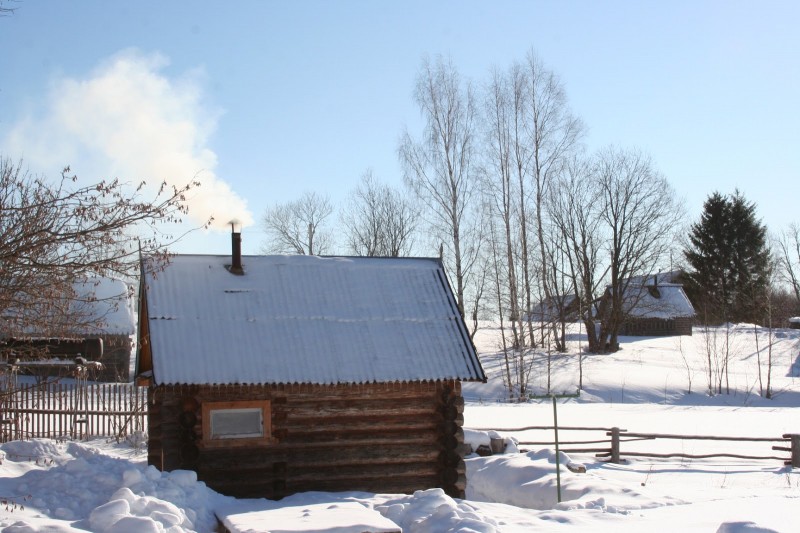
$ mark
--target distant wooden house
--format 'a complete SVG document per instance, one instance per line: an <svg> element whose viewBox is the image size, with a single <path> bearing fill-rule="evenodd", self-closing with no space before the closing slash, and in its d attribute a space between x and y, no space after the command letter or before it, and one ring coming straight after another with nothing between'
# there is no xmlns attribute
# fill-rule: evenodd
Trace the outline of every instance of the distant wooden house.
<svg viewBox="0 0 800 533"><path fill-rule="evenodd" d="M94 278L74 285L74 292L58 314L47 320L48 326L25 327L20 331L0 332L0 364L17 363L13 366L22 374L41 376L66 376L75 368L75 360L97 363L101 365L89 365L92 369L89 379L110 382L127 382L133 379L132 373L136 320L133 302L128 286L124 281L107 278Z"/></svg>
<svg viewBox="0 0 800 533"><path fill-rule="evenodd" d="M666 336L691 335L696 313L681 284L674 281L678 279L678 273L670 272L643 277L632 278L623 297L624 320L618 334L628 336ZM610 299L610 288L602 298ZM609 308L601 303L600 308Z"/></svg>
<svg viewBox="0 0 800 533"><path fill-rule="evenodd" d="M800 317L792 317L788 319L789 327L791 329L800 329Z"/></svg>
<svg viewBox="0 0 800 533"><path fill-rule="evenodd" d="M148 462L162 470L191 469L213 489L234 496L279 498L292 493L311 490L340 491L406 492L439 486L453 496L464 496L465 483L461 381L485 381L485 376L439 260L324 257L309 256L239 256L236 233L233 257L177 255L158 276L144 275L140 303L140 349L137 368L142 381L150 385Z"/></svg>
<svg viewBox="0 0 800 533"><path fill-rule="evenodd" d="M569 322L574 322L581 319L580 301L575 294L566 294L545 299L535 304L532 308L526 315L526 320L535 322L554 323L562 321Z"/></svg>

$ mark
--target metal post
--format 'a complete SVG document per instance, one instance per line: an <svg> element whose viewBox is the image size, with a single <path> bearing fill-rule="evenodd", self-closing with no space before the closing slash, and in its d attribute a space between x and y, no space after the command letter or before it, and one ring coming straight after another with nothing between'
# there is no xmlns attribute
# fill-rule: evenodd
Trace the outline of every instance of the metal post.
<svg viewBox="0 0 800 533"><path fill-rule="evenodd" d="M556 395L552 395L552 399L554 418L555 445L556 459L557 494L557 500L560 504L562 500L561 490L560 467L560 458L559 445L558 430L557 407Z"/></svg>

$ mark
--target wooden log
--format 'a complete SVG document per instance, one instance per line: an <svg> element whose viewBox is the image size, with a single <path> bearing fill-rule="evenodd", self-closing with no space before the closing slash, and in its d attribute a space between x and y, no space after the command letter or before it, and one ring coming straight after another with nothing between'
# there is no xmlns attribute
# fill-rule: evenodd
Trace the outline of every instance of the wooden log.
<svg viewBox="0 0 800 533"><path fill-rule="evenodd" d="M382 446L350 447L329 447L300 450L294 447L267 447L260 449L203 449L201 462L209 468L225 472L242 471L264 468L277 461L287 462L291 467L321 469L328 467L341 467L390 464L401 465L425 462L432 465L437 464L439 450L431 445L424 448L392 445Z"/></svg>
<svg viewBox="0 0 800 533"><path fill-rule="evenodd" d="M311 480L296 480L290 477L286 482L286 493L293 493L311 491L360 491L382 493L401 493L410 494L416 491L439 487L438 475L429 475L428 476L361 479L350 479L344 480L319 478Z"/></svg>
<svg viewBox="0 0 800 533"><path fill-rule="evenodd" d="M721 436L697 435L682 435L654 433L626 433L626 437L638 437L646 440L659 439L688 440L724 441L739 442L779 442L786 439L758 437L743 437ZM607 435L611 435L610 431Z"/></svg>
<svg viewBox="0 0 800 533"><path fill-rule="evenodd" d="M298 419L290 415L283 427L291 435L300 435L309 436L322 433L370 434L374 433L432 431L439 427L439 423L433 419L400 416L387 418L374 417L346 418L328 418Z"/></svg>
<svg viewBox="0 0 800 533"><path fill-rule="evenodd" d="M601 444L611 442L607 439L599 440L571 441L563 441L559 439L559 445L567 445L590 444ZM518 445L539 446L554 446L554 441L550 440L546 440L544 441L518 441Z"/></svg>
<svg viewBox="0 0 800 533"><path fill-rule="evenodd" d="M439 453L438 462L445 467L449 467L458 465L459 463L463 462L463 456L454 450L444 450Z"/></svg>
<svg viewBox="0 0 800 533"><path fill-rule="evenodd" d="M294 483L319 479L343 481L347 480L355 482L363 480L380 480L434 476L438 474L434 464L430 462L418 462L416 463L390 464L334 465L325 468L318 465L307 466L295 463L289 464L287 472L287 481Z"/></svg>
<svg viewBox="0 0 800 533"><path fill-rule="evenodd" d="M378 417L395 416L399 413L409 416L420 416L433 415L435 411L433 404L429 398L421 398L413 397L402 399L383 399L359 401L355 399L351 399L339 401L320 401L316 399L305 401L293 401L286 404L284 410L290 412L293 418L348 417L358 417L366 415Z"/></svg>
<svg viewBox="0 0 800 533"><path fill-rule="evenodd" d="M710 454L696 454L674 453L666 453L662 454L642 452L627 452L623 455L629 456L663 458L671 458L675 457L696 459L717 458L732 458L752 460L783 460L784 458L772 456L758 456L722 453Z"/></svg>
<svg viewBox="0 0 800 533"><path fill-rule="evenodd" d="M567 466L568 470L569 470L574 473L585 473L586 471L586 466L580 463L568 462L566 466Z"/></svg>
<svg viewBox="0 0 800 533"><path fill-rule="evenodd" d="M476 428L472 427L468 428L480 431L515 432L519 432L531 430L539 430L552 431L556 428L553 426L523 426L525 427L511 428ZM596 431L609 432L614 428L599 427L567 426L558 425L559 432L564 431L569 431L573 430L578 431ZM626 432L627 430L621 428L620 432Z"/></svg>
<svg viewBox="0 0 800 533"><path fill-rule="evenodd" d="M611 432L611 462L615 464L620 464L620 428L614 427Z"/></svg>
<svg viewBox="0 0 800 533"><path fill-rule="evenodd" d="M385 434L361 435L337 434L333 440L330 435L322 434L314 436L306 436L294 434L290 437L279 441L279 445L299 449L310 449L327 448L331 446L372 446L398 444L421 446L437 445L437 441L433 433L414 433L392 432Z"/></svg>
<svg viewBox="0 0 800 533"><path fill-rule="evenodd" d="M793 468L800 468L800 434L784 434L783 437L784 439L788 438L791 442L791 459L789 463Z"/></svg>

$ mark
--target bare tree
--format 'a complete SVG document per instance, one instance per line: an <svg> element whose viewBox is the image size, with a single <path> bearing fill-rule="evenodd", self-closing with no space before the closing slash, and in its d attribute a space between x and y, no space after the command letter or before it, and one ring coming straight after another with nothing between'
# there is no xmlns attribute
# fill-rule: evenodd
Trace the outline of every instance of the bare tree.
<svg viewBox="0 0 800 533"><path fill-rule="evenodd" d="M451 62L439 58L434 65L429 60L424 62L416 83L415 98L426 123L422 137L417 141L406 131L402 136L398 153L403 166L405 181L425 207L424 215L435 234L441 236L444 254L443 261L455 283L456 300L460 313L464 315L472 268L478 256L478 229L476 225L476 177L473 162L475 151L475 100L471 86L462 82L456 69Z"/></svg>
<svg viewBox="0 0 800 533"><path fill-rule="evenodd" d="M526 201L519 199L523 194L515 177L514 150L516 111L514 106L516 93L510 88L508 78L496 70L487 91L484 106L484 113L486 126L485 159L482 169L483 189L488 209L487 217L498 220L501 235L493 231L491 239L502 242L502 268L495 264L494 271L496 276L502 275L502 279L496 279L495 286L504 288L505 296L500 299L506 303L497 310L502 314L508 311L508 319L512 334L511 345L514 350L524 349L525 341L523 322L525 313L520 310L523 305L520 298L519 271L518 259L527 257L526 241L517 239L525 225L523 208ZM493 250L493 257L499 259L498 250Z"/></svg>
<svg viewBox="0 0 800 533"><path fill-rule="evenodd" d="M563 85L555 73L544 66L536 54L531 51L526 58L526 62L520 70L521 79L517 84L524 93L521 105L524 111L523 120L528 146L527 154L522 157L517 155L519 179L521 183L525 169L529 173L533 191L533 210L540 254L539 267L545 299L551 301L559 296L556 287L549 283L558 278L550 274L546 250L545 201L552 183L560 173L568 156L574 151L583 134L584 128L582 122L572 115L567 105L566 94ZM530 308L530 282L526 277L526 303ZM528 164L522 165L521 161L530 159ZM523 233L523 241L527 241Z"/></svg>
<svg viewBox="0 0 800 533"><path fill-rule="evenodd" d="M601 347L616 351L618 344L618 335L628 309L636 303L629 300L633 295L626 292L636 275L650 275L671 249L674 232L680 219L681 210L675 199L675 193L665 178L656 171L650 158L638 151L617 149L612 147L599 152L596 160L594 178L599 187L598 206L601 221L605 226L608 233L607 254L609 269L609 298L603 301L605 307L600 336Z"/></svg>
<svg viewBox="0 0 800 533"><path fill-rule="evenodd" d="M346 206L342 211L340 218L345 231L347 243L351 253L362 256L373 256L396 257L410 255L414 243L413 239L418 217L417 207L399 191L389 186L378 182L370 169L365 172L359 185L351 194Z"/></svg>
<svg viewBox="0 0 800 533"><path fill-rule="evenodd" d="M79 311L86 296L76 293L76 286L99 276L133 279L138 272L140 255L154 256L156 269L168 259L166 246L176 240L164 232L165 224L180 222L187 211L186 192L200 184L194 181L182 188L169 187L165 182L153 197L145 198L146 188L144 181L134 187L116 180L82 186L67 167L55 183L31 174L6 158L0 158L0 297L0 334L11 336L30 331L61 335L87 325L80 322L97 319Z"/></svg>
<svg viewBox="0 0 800 533"><path fill-rule="evenodd" d="M784 232L777 241L778 264L781 272L781 280L788 284L791 288L796 300L795 305L800 309L800 225L796 224L791 224L788 229Z"/></svg>
<svg viewBox="0 0 800 533"><path fill-rule="evenodd" d="M600 352L600 344L596 328L595 305L608 269L604 270L600 260L601 249L605 234L601 222L599 207L601 203L599 198L600 190L594 179L591 160L577 155L566 164L564 173L559 179L549 195L548 208L552 222L557 231L557 235L553 240L560 245L566 260L566 276L571 282L572 290L578 299L578 309L586 329L589 352Z"/></svg>
<svg viewBox="0 0 800 533"><path fill-rule="evenodd" d="M8 7L7 2L3 0L0 0L0 17L5 16L11 14L13 14L16 9L15 7Z"/></svg>
<svg viewBox="0 0 800 533"><path fill-rule="evenodd" d="M312 192L305 192L300 199L283 204L276 205L265 212L262 223L267 235L267 241L263 248L266 253L312 255L319 255L329 253L333 250L333 236L326 226L329 218L334 211L329 197Z"/></svg>
<svg viewBox="0 0 800 533"><path fill-rule="evenodd" d="M568 111L564 87L554 73L545 67L532 51L523 64L514 63L505 74L495 70L487 91L484 108L487 133L486 137L485 190L489 195L495 216L499 217L503 228L510 317L515 338L514 344L535 346L532 321L528 320L528 340L524 339L522 316L531 313L534 284L538 282L539 298L549 302L564 298L557 289L558 274L551 271L550 261L560 256L547 250L545 199L552 182L562 171L568 155L575 149L583 131L582 123ZM519 321L518 331L514 324Z"/></svg>

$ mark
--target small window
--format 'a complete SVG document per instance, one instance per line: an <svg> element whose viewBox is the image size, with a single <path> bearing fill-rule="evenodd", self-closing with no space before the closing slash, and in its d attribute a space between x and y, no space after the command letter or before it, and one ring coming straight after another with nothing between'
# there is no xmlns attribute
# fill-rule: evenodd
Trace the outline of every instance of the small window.
<svg viewBox="0 0 800 533"><path fill-rule="evenodd" d="M267 399L262 401L204 402L202 406L203 418L203 445L208 446L230 446L264 444L271 442L271 414L270 403Z"/></svg>

